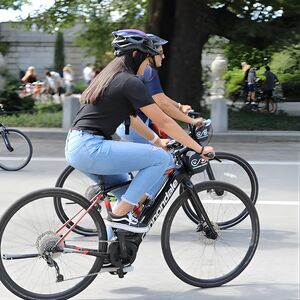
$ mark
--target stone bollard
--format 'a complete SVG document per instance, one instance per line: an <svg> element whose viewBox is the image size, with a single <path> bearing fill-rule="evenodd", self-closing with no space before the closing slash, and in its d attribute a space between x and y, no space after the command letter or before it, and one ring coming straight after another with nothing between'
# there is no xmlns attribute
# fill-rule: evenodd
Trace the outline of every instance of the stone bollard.
<svg viewBox="0 0 300 300"><path fill-rule="evenodd" d="M219 96L215 95L211 97L211 113L210 117L211 119L214 132L222 132L227 131L228 127L228 120L227 105L227 101L223 96Z"/></svg>
<svg viewBox="0 0 300 300"><path fill-rule="evenodd" d="M225 132L228 128L228 120L227 101L224 96L225 90L225 83L222 79L222 75L223 76L227 68L227 62L223 55L218 54L214 61L213 61L211 66L212 74L212 81L213 79L212 87L210 92L211 96L210 95L209 101L211 105L211 115L212 125L215 132Z"/></svg>
<svg viewBox="0 0 300 300"><path fill-rule="evenodd" d="M74 119L78 111L79 111L80 105L79 98L80 100L80 95L72 95L70 96L66 96L63 102L63 120L62 125L63 129L68 130L69 130Z"/></svg>

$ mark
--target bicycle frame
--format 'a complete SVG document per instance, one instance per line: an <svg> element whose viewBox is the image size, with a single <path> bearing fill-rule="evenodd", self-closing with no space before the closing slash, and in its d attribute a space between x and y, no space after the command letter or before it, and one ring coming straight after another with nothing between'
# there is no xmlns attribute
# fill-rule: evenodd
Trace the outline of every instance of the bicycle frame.
<svg viewBox="0 0 300 300"><path fill-rule="evenodd" d="M190 195L189 199L200 221L200 224L206 226L211 230L213 239L217 238L217 234L207 215L205 210L191 180L183 165L173 169L168 172L168 178L164 185L155 198L150 206L146 206L139 217L141 224L148 226L150 231L178 187L182 184ZM90 210L102 201L109 201L105 198L105 194L110 191L119 187L127 185L130 181L125 183L112 186L100 192L91 199L91 205L86 210L82 210L77 213L59 228L55 233L59 233L62 229L66 227L77 218L77 219L63 236L57 241L56 245L58 246L62 244L68 235L73 229L84 217ZM80 249L76 246L72 251L72 247L67 247L68 252L80 253L82 254L96 256L106 256L98 252L94 249ZM137 238L135 240L139 245L147 234L147 233L133 235Z"/></svg>

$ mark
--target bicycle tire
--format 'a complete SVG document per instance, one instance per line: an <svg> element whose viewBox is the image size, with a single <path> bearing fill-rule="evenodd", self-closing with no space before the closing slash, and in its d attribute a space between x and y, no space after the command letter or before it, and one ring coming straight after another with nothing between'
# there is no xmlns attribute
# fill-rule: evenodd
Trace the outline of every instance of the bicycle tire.
<svg viewBox="0 0 300 300"><path fill-rule="evenodd" d="M219 230L218 237L214 240L209 238L203 234L203 229L198 232L194 223L189 220L180 208L189 198L188 191L184 191L172 204L165 217L163 224L161 238L161 244L164 257L171 271L180 279L188 284L198 287L208 288L222 285L230 281L236 277L247 267L254 255L257 248L260 233L258 216L255 208L252 202L245 193L238 188L227 183L215 181L201 182L195 186L197 193L201 194L200 199L209 196L208 190L215 189L222 189L228 193L235 200L229 204L227 199L221 209L221 203L216 203L212 201L201 201L209 218L213 222L215 230L218 230L218 218L221 219L224 213L230 213L231 206L242 205L248 210L248 218L236 228L224 229ZM215 205L217 209L213 209ZM222 255L226 255L225 259Z"/></svg>
<svg viewBox="0 0 300 300"><path fill-rule="evenodd" d="M269 108L268 112L266 109L266 105L265 101L259 102L258 109L259 111L268 113L273 114L275 114L276 113L278 109L278 105L276 101L272 97L269 102Z"/></svg>
<svg viewBox="0 0 300 300"><path fill-rule="evenodd" d="M21 131L17 129L10 128L6 128L7 135L6 136L9 140L13 149L10 153L3 142L3 146L0 147L0 168L1 168L7 171L17 171L25 167L30 161L32 157L33 151L32 143L28 137ZM0 133L4 140L3 132ZM11 153L13 155L8 155Z"/></svg>
<svg viewBox="0 0 300 300"><path fill-rule="evenodd" d="M222 161L226 160L235 164L239 166L241 170L245 171L246 177L248 178L250 186L250 190L246 193L254 204L256 203L258 195L259 187L258 180L255 172L251 166L247 161L240 157L234 154L223 152L216 152L216 156ZM228 220L222 224L222 228L228 228L234 226L242 221L247 217L247 212L242 210L237 216L230 220ZM183 204L183 209L187 215L196 225L199 221L197 216L191 207L189 200ZM216 180L228 182L227 181L226 179L231 179L232 176L224 176L221 178L215 178ZM184 189L182 185L180 187L180 193L182 193ZM233 181L228 183L233 184ZM231 173L232 171L228 172L226 173ZM215 163L218 164L218 162Z"/></svg>
<svg viewBox="0 0 300 300"><path fill-rule="evenodd" d="M53 207L53 200L60 198L64 198L77 204L78 208L86 210L90 204L86 199L77 193L65 189L55 188L50 188L36 191L24 196L11 206L5 213L0 221L0 248L1 252L0 269L0 279L6 288L19 297L23 299L58 299L56 300L68 299L79 293L92 283L101 268L103 263L103 257L98 257L76 254L61 252L54 253L51 255L61 255L56 259L67 275L73 272L82 272L84 275L74 279L76 284L71 287L70 281L58 283L53 283L53 272L38 252L37 245L51 231L38 231L38 225L42 228L49 228L50 224L61 225L53 209L53 218L46 218L50 208ZM19 249L16 241L22 234L21 241L28 241L31 234L38 235L36 242L34 237L28 245L20 245L24 253L19 253L19 255L27 254L25 249L30 248L31 253L36 246L35 252L39 256L24 259L31 259L29 271L25 269L23 274L19 268L9 264L11 260L4 259L6 251L16 254L14 249ZM107 248L107 243L99 242L107 239L106 229L102 218L96 209L92 208L85 217L92 219L97 229L98 237L95 241L91 240L98 251L106 252ZM45 208L37 214L35 219L28 216L29 211L31 214L31 209L35 210L39 202ZM66 247L66 243L70 240L74 243L78 244L87 242L76 239L71 240L72 231L63 245ZM15 223L19 223L21 219L20 234L18 231L12 232ZM44 281L51 285L48 292L44 292L46 288L46 284L36 284L41 281ZM34 268L41 269L46 267L47 277L44 273L38 272ZM76 264L76 269L72 263L71 268L67 268L73 258ZM87 262L91 262L91 267L85 272ZM15 239L12 243L9 238L11 234L15 235ZM22 273L22 276L14 276L16 271ZM31 276L35 277L36 281L25 278ZM14 272L10 272L9 268L17 268ZM64 288L66 285L66 290L57 292L57 290ZM21 259L13 260L14 265ZM34 223L32 229L29 223L30 221ZM33 284L33 286L30 290L27 286ZM22 232L28 232L28 235L23 235ZM16 277L19 282L14 282ZM21 263L26 264L23 259ZM37 290L42 288L43 292ZM52 236L56 231L51 232ZM80 265L83 261L84 265Z"/></svg>

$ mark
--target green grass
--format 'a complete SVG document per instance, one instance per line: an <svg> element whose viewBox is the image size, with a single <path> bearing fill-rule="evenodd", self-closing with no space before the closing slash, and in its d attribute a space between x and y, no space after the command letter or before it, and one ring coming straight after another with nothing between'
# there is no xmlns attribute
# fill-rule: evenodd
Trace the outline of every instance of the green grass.
<svg viewBox="0 0 300 300"><path fill-rule="evenodd" d="M230 130L267 130L300 131L300 117L289 116L285 114L271 115L271 114L252 112L240 112L228 111L228 126ZM13 127L36 127L40 128L45 127L52 127L61 128L62 124L62 110L57 112L40 112L33 114L23 114L0 117L0 121L4 123L6 126ZM202 111L203 118L209 118L209 111Z"/></svg>
<svg viewBox="0 0 300 300"><path fill-rule="evenodd" d="M300 116L289 116L286 114L280 114L274 115L266 113L254 112L239 112L229 111L228 118L228 125L229 129L234 130L272 130L295 131L300 131Z"/></svg>
<svg viewBox="0 0 300 300"><path fill-rule="evenodd" d="M0 117L0 121L6 125L8 127L39 127L37 128L47 127L51 128L52 127L56 127L61 128L62 126L62 111L57 111L59 112L40 112L32 114L22 114L16 115L2 116Z"/></svg>

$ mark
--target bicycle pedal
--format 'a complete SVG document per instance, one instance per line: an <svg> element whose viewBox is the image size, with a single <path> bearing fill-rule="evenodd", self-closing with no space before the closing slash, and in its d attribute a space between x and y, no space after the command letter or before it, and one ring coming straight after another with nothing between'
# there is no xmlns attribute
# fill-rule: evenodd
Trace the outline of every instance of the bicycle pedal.
<svg viewBox="0 0 300 300"><path fill-rule="evenodd" d="M110 266L112 267L107 267L103 266L100 272L101 273L107 273L107 272L111 274L112 275L119 275L120 271L119 273L120 268L118 267ZM123 273L124 275L128 273L128 272L132 272L134 269L135 268L131 265L128 266L123 268Z"/></svg>

